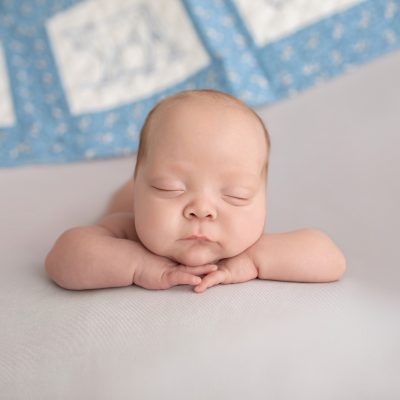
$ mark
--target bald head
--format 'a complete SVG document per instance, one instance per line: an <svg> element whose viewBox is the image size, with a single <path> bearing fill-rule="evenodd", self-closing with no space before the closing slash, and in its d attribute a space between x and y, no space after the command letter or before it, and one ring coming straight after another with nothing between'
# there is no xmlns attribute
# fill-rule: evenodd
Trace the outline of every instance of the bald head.
<svg viewBox="0 0 400 400"><path fill-rule="evenodd" d="M192 149L195 152L198 145L208 139L217 145L217 140L222 131L227 131L226 127L229 126L229 135L223 138L223 146L228 147L235 141L241 141L240 147L249 147L254 158L262 149L262 172L267 173L270 144L270 140L268 132L259 116L245 104L236 98L228 94L212 90L192 90L178 93L162 100L151 110L146 119L141 132L134 178L135 179L142 164L152 151L158 146L165 150L171 138L165 137L167 131L169 136L178 131L182 132L182 124L186 124L185 136L201 134ZM203 129L199 134L200 125L209 120L213 127L212 132L205 132L209 129ZM167 123L170 129L165 129Z"/></svg>

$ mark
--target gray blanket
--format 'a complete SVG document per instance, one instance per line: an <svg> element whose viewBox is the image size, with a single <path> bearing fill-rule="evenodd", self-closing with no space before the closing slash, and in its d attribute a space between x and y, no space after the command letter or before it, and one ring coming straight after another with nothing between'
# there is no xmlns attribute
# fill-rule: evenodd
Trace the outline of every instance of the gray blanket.
<svg viewBox="0 0 400 400"><path fill-rule="evenodd" d="M246 283L213 287L199 296L183 285L166 291L151 291L136 287L75 292L61 289L48 279L43 268L44 257L57 236L69 227L92 223L104 209L111 193L133 174L133 158L56 166L33 166L0 170L1 279L0 284L0 399L180 399L400 399L399 260L398 256L400 191L399 172L400 53L394 53L354 72L311 90L295 98L261 110L272 136L272 156L268 188L269 210L267 233L307 227L321 228L344 250L349 266L343 280L329 284L304 284L255 280Z"/></svg>

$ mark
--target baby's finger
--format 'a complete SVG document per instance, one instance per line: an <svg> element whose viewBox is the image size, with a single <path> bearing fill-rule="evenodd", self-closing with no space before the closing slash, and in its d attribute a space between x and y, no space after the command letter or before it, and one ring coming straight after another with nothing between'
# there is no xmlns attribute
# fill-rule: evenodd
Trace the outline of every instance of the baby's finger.
<svg viewBox="0 0 400 400"><path fill-rule="evenodd" d="M201 283L196 286L195 286L194 290L196 293L200 293L204 292L207 288L217 285L224 282L225 278L225 272L220 270L219 270L209 274L202 279Z"/></svg>
<svg viewBox="0 0 400 400"><path fill-rule="evenodd" d="M201 282L201 278L192 274L182 271L178 270L180 269L175 269L165 274L165 278L169 287L180 285L188 284L189 285L197 285Z"/></svg>
<svg viewBox="0 0 400 400"><path fill-rule="evenodd" d="M211 272L215 271L219 268L216 264L206 264L206 265L191 267L187 266L183 266L179 267L179 270L195 275L200 275L207 274Z"/></svg>

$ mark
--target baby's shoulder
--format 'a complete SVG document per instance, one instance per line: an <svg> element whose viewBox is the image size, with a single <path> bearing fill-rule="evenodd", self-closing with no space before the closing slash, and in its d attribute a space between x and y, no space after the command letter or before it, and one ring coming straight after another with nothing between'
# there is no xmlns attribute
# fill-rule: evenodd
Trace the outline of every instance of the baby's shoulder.
<svg viewBox="0 0 400 400"><path fill-rule="evenodd" d="M134 215L133 212L116 212L118 213L109 214L103 217L96 225L103 227L110 231L112 235L118 238L139 241L139 239L136 232Z"/></svg>

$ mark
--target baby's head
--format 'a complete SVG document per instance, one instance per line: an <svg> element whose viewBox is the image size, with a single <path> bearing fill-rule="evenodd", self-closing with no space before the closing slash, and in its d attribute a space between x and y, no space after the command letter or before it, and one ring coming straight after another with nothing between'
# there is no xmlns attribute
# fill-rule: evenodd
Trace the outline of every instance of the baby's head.
<svg viewBox="0 0 400 400"><path fill-rule="evenodd" d="M239 100L225 93L209 90L193 90L172 95L158 103L149 114L142 129L134 178L134 208L136 232L144 246L154 253L189 266L201 265L237 255L255 243L263 233L266 216L266 186L270 143L268 133L261 119L252 110ZM192 236L202 236L207 238L187 239Z"/></svg>

